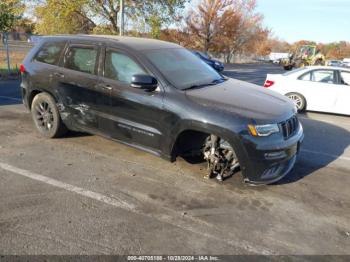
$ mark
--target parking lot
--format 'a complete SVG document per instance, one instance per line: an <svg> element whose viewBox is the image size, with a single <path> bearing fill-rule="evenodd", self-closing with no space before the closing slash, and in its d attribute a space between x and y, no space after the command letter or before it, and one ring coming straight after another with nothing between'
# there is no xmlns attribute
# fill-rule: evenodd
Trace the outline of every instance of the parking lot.
<svg viewBox="0 0 350 262"><path fill-rule="evenodd" d="M70 133L64 138L48 140L39 135L36 131L30 115L21 104L18 80L0 82L0 254L284 254L350 254L350 117L308 112L299 116L304 128L305 139L294 170L285 179L274 185L254 187L243 184L239 172L223 183L204 179L205 165L201 164L192 165L181 158L171 163L149 154L96 136L78 133ZM271 64L228 65L224 75L262 85L267 73L282 73L281 67Z"/></svg>

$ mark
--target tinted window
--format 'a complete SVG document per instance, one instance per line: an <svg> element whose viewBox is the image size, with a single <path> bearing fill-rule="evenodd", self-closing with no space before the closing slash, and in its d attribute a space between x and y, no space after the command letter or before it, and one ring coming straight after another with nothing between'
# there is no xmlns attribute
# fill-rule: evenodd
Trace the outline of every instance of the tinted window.
<svg viewBox="0 0 350 262"><path fill-rule="evenodd" d="M131 83L132 76L136 74L145 74L144 70L131 58L128 56L122 53L114 51L107 51L106 54L105 65L105 69L104 76L108 78L116 80L127 83Z"/></svg>
<svg viewBox="0 0 350 262"><path fill-rule="evenodd" d="M299 80L310 81L311 81L311 73L310 72L303 75L298 78Z"/></svg>
<svg viewBox="0 0 350 262"><path fill-rule="evenodd" d="M344 85L350 85L350 72L348 72L342 71L341 74L341 83Z"/></svg>
<svg viewBox="0 0 350 262"><path fill-rule="evenodd" d="M54 65L58 63L60 56L61 53L65 45L65 43L63 42L47 42L49 43L45 43L35 57L34 60L45 63Z"/></svg>
<svg viewBox="0 0 350 262"><path fill-rule="evenodd" d="M334 83L334 71L332 70L316 70L318 71L313 71L312 76L312 81L316 82L327 83Z"/></svg>
<svg viewBox="0 0 350 262"><path fill-rule="evenodd" d="M166 79L170 82L177 88L181 89L185 89L195 85L202 85L211 83L214 81L222 78L216 71L195 55L191 52L183 48L177 48L173 49L169 49L149 50L145 54L155 67L163 74Z"/></svg>
<svg viewBox="0 0 350 262"><path fill-rule="evenodd" d="M70 48L66 56L65 62L65 66L66 68L82 72L93 74L95 73L95 69L97 54L97 49L92 47L70 47Z"/></svg>

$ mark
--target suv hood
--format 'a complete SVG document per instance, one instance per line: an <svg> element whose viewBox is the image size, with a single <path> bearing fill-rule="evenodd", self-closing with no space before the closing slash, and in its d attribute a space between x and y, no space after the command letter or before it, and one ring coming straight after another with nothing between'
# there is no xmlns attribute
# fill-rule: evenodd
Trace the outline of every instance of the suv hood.
<svg viewBox="0 0 350 262"><path fill-rule="evenodd" d="M294 104L286 97L275 92L253 84L234 79L229 79L222 83L197 89L187 90L185 95L192 101L200 105L210 109L224 111L243 117L255 120L258 123L277 123L285 120L292 116L296 111Z"/></svg>

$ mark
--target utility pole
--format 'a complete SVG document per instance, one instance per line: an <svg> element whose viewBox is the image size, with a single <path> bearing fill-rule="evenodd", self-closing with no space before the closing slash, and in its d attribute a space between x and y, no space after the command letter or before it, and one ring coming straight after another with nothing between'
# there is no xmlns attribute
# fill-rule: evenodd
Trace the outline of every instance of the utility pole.
<svg viewBox="0 0 350 262"><path fill-rule="evenodd" d="M119 29L120 33L120 36L123 36L124 34L124 0L120 0L120 31Z"/></svg>
<svg viewBox="0 0 350 262"><path fill-rule="evenodd" d="M7 64L8 74L10 75L11 70L10 67L10 60L9 49L8 38L8 34L9 33L5 32L3 34L3 42L6 48L6 56Z"/></svg>

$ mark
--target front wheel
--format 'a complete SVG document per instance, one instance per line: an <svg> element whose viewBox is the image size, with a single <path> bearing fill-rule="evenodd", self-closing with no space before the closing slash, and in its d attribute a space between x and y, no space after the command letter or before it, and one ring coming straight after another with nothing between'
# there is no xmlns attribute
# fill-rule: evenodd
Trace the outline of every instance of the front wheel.
<svg viewBox="0 0 350 262"><path fill-rule="evenodd" d="M66 126L65 126L60 117L60 115L54 99L50 94L44 92L36 95L33 100L31 108L31 112L33 120L39 132L46 137L50 138L54 138L59 137L65 134L67 130Z"/></svg>
<svg viewBox="0 0 350 262"><path fill-rule="evenodd" d="M306 106L306 101L304 97L301 94L297 93L289 93L285 95L292 100L297 108L298 112L301 112L305 110Z"/></svg>
<svg viewBox="0 0 350 262"><path fill-rule="evenodd" d="M285 67L284 65L284 70L289 71L293 69L293 66L291 65L286 65Z"/></svg>
<svg viewBox="0 0 350 262"><path fill-rule="evenodd" d="M207 162L207 169L208 173L206 178L210 178L214 176L220 181L222 181L226 178L232 176L235 170L239 167L239 163L236 155L231 145L226 141L222 139L215 135L209 135L206 140L203 147L203 152L204 158Z"/></svg>

